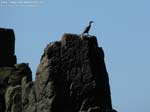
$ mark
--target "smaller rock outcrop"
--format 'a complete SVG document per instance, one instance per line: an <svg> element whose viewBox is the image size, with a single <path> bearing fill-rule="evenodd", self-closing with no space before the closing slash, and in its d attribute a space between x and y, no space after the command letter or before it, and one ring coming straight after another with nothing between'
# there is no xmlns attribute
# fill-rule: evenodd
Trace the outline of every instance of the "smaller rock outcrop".
<svg viewBox="0 0 150 112"><path fill-rule="evenodd" d="M22 112L22 95L23 91L22 86L23 79L27 79L27 83L32 82L32 73L27 63L16 64L15 47L15 40L14 33L12 29L6 29L0 28L0 112Z"/></svg>
<svg viewBox="0 0 150 112"><path fill-rule="evenodd" d="M12 65L16 64L15 48L15 40L14 31L12 29L8 29L0 28L0 66L14 66Z"/></svg>
<svg viewBox="0 0 150 112"><path fill-rule="evenodd" d="M21 64L17 64L13 66L15 67L0 67L0 105L1 103L0 108L0 112L21 112L21 109L20 111L19 107L22 108L22 94L23 90L22 85L23 79L26 79L28 83L32 81L32 73L28 65L29 64L23 63Z"/></svg>

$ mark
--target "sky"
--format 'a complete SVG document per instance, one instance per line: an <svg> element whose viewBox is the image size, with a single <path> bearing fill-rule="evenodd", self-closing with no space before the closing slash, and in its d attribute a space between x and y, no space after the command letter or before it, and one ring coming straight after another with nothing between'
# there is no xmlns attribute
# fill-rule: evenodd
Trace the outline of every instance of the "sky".
<svg viewBox="0 0 150 112"><path fill-rule="evenodd" d="M113 107L115 109L119 112L150 112L150 67L150 50L149 52L150 44L150 0L35 0L37 4L33 3L25 2L21 4L13 2L9 3L3 1L18 1L16 0L0 0L0 27L5 28L10 28L14 29L15 33L16 41L16 45L15 54L17 55L17 59L18 63L24 62L29 64L32 70L33 78L35 77L36 70L40 61L41 56L46 45L51 42L60 40L62 35L67 32L71 33L80 34L91 19L95 22L90 30L90 34L96 36L100 47L102 47L105 53L105 60L110 82L111 92ZM30 0L21 0L24 1L32 1Z"/></svg>

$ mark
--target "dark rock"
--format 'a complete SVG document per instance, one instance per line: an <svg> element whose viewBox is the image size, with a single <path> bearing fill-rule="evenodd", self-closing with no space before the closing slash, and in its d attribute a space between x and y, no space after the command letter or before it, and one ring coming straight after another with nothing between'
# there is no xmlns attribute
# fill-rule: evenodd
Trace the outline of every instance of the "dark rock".
<svg viewBox="0 0 150 112"><path fill-rule="evenodd" d="M0 91L0 112L4 112L5 110L5 101L4 96L1 92L1 89ZM0 88L1 88L1 87L0 86Z"/></svg>
<svg viewBox="0 0 150 112"><path fill-rule="evenodd" d="M42 112L75 112L84 111L95 112L99 109L100 110L112 110L111 98L110 91L108 75L106 69L104 61L104 53L102 49L98 47L97 41L95 36L87 37L85 36L83 41L79 35L69 34L64 34L60 42L55 42L51 43L47 46L41 59L41 62L38 68L36 77L35 82L35 89L37 98L37 111ZM91 109L97 107L98 109Z"/></svg>
<svg viewBox="0 0 150 112"><path fill-rule="evenodd" d="M0 58L0 66L14 66L12 65L16 64L15 48L15 42L14 31L12 29L8 29L0 28L0 53L1 51Z"/></svg>
<svg viewBox="0 0 150 112"><path fill-rule="evenodd" d="M112 109L110 88L108 74L105 66L104 57L104 53L101 47L98 47L97 40L95 36L88 36L84 35L84 38L79 35L71 34L64 34L61 40L57 42L53 42L47 45L41 58L41 60L37 70L36 77L33 83L31 75L32 74L28 64L24 63L20 64L16 64L12 66L4 63L0 64L6 66L0 67L0 112L117 112Z"/></svg>

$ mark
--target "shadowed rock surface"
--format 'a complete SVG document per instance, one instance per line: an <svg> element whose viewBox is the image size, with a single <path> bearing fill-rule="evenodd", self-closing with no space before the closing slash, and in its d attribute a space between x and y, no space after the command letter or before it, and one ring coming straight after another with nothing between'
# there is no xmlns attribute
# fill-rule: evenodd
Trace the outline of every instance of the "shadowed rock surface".
<svg viewBox="0 0 150 112"><path fill-rule="evenodd" d="M29 68L28 64L24 63L20 64L16 64L12 67L4 66L0 68L0 112L117 112L112 109L110 89L109 84L109 80L104 61L104 53L101 47L98 47L97 40L95 36L83 36L83 41L79 35L71 34L63 34L61 41L53 42L48 44L44 51L43 55L42 55L40 63L37 70L35 81L32 81L31 72L30 68Z"/></svg>
<svg viewBox="0 0 150 112"><path fill-rule="evenodd" d="M12 29L8 29L0 28L0 66L14 66L12 65L16 64L16 57L14 53L15 51L15 38L14 33Z"/></svg>

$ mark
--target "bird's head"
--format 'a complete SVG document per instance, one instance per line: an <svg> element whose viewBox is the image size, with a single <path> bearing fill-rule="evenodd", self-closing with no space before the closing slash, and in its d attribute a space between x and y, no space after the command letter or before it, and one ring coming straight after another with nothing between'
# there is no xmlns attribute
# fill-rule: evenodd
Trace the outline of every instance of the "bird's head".
<svg viewBox="0 0 150 112"><path fill-rule="evenodd" d="M89 21L89 25L90 24L94 23L94 21Z"/></svg>

